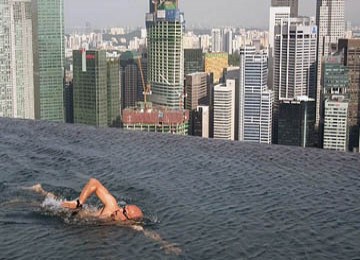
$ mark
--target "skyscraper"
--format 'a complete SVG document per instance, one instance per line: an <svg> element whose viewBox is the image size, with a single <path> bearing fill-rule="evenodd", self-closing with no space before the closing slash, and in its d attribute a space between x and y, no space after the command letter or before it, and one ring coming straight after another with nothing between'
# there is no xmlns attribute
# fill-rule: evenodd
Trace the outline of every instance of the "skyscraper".
<svg viewBox="0 0 360 260"><path fill-rule="evenodd" d="M35 107L35 116L37 119L61 122L64 122L64 106L63 97L64 75L64 5L63 0L32 0L33 27L34 68Z"/></svg>
<svg viewBox="0 0 360 260"><path fill-rule="evenodd" d="M287 22L289 23L290 15L290 7L270 7L270 11L269 32L269 60L268 65L269 63L268 70L269 68L268 81L268 85L270 89L273 89L273 74L274 58L274 54L275 32L275 27L280 26L284 23Z"/></svg>
<svg viewBox="0 0 360 260"><path fill-rule="evenodd" d="M313 147L315 140L314 126L315 122L315 100L307 97L299 97L292 100L285 100L280 103L279 110L278 135L278 144L284 145L288 145L304 147Z"/></svg>
<svg viewBox="0 0 360 260"><path fill-rule="evenodd" d="M213 126L214 132L213 137L216 139L231 140L235 140L235 80L227 80L225 84L221 84L214 86L213 107L214 105Z"/></svg>
<svg viewBox="0 0 360 260"><path fill-rule="evenodd" d="M0 3L0 116L7 117L34 119L35 115L34 104L33 60L32 35L31 4L30 0L5 0Z"/></svg>
<svg viewBox="0 0 360 260"><path fill-rule="evenodd" d="M325 57L322 70L323 74L322 79L324 105L322 105L322 118L321 122L323 122L323 138L322 143L324 149L343 151L348 151L348 123L347 125L348 116L349 96L347 92L349 85L349 70L344 64L344 56L342 52L326 57Z"/></svg>
<svg viewBox="0 0 360 260"><path fill-rule="evenodd" d="M185 86L186 92L186 98L185 109L190 110L190 126L189 133L192 134L194 133L194 127L193 120L194 116L198 113L198 105L209 105L210 92L210 88L209 83L208 74L204 72L198 72L186 75L186 82Z"/></svg>
<svg viewBox="0 0 360 260"><path fill-rule="evenodd" d="M349 151L355 151L359 149L359 135L360 113L359 109L360 101L360 39L339 39L339 51L344 52L344 65L347 67L349 75L349 86L347 92L349 95L348 119L349 135Z"/></svg>
<svg viewBox="0 0 360 260"><path fill-rule="evenodd" d="M219 29L212 29L211 34L211 38L212 42L211 47L212 52L222 52L223 50L223 35L221 30Z"/></svg>
<svg viewBox="0 0 360 260"><path fill-rule="evenodd" d="M154 0L155 4L154 9L150 8L153 12L146 14L146 20L148 39L148 81L151 86L152 94L149 98L152 103L174 109L179 109L179 99L183 99L184 83L184 62L183 45L184 23L184 16L178 8L177 1L173 0L169 1L158 0Z"/></svg>
<svg viewBox="0 0 360 260"><path fill-rule="evenodd" d="M144 80L144 84L146 84L147 66L147 60L144 54L139 53L130 51L128 51L120 55L121 85L121 92L122 108L135 107L137 102L144 100L143 94L144 88L142 81L141 73L140 69L143 71ZM141 68L138 64L141 63Z"/></svg>
<svg viewBox="0 0 360 260"><path fill-rule="evenodd" d="M345 0L317 0L316 18L316 22L318 29L318 39L317 62L317 78L316 101L316 126L318 126L320 118L320 108L321 92L322 88L321 83L321 77L322 73L321 71L323 58L333 52L337 50L337 45L339 39L344 37L345 33L345 22L344 18L345 6Z"/></svg>
<svg viewBox="0 0 360 260"><path fill-rule="evenodd" d="M317 30L314 21L309 18L303 17L301 18L292 18L288 21L283 21L283 24L276 26L275 35L273 74L274 107L273 116L273 142L277 143L276 137L278 136L277 132L278 110L281 100L289 101L301 96L307 96L311 98L315 98L316 80L316 58Z"/></svg>
<svg viewBox="0 0 360 260"><path fill-rule="evenodd" d="M247 46L240 49L240 65L239 116L239 135L238 140L241 141L264 143L270 144L272 140L272 105L273 97L272 92L268 90L267 83L267 55L263 53L256 53L255 46Z"/></svg>
<svg viewBox="0 0 360 260"><path fill-rule="evenodd" d="M229 54L233 54L233 31L230 29L225 29L224 32L223 43L223 47L224 51L228 53Z"/></svg>
<svg viewBox="0 0 360 260"><path fill-rule="evenodd" d="M274 7L283 7L287 6L290 7L291 12L290 10L291 17L298 17L298 1L300 0L271 0L271 6Z"/></svg>
<svg viewBox="0 0 360 260"><path fill-rule="evenodd" d="M108 124L108 115L107 111L108 107L107 100L107 69L106 54L104 50L96 51L74 50L73 53L73 68L74 82L73 80L74 88L73 92L74 112L74 123L86 124L101 127L106 127Z"/></svg>

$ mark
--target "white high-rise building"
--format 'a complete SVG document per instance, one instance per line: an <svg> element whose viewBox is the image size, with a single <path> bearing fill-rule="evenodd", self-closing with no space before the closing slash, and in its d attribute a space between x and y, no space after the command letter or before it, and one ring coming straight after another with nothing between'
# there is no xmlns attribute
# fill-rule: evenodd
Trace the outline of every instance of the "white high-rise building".
<svg viewBox="0 0 360 260"><path fill-rule="evenodd" d="M223 50L223 42L222 31L219 29L212 29L211 35L212 39L212 46L211 48L212 52L222 52Z"/></svg>
<svg viewBox="0 0 360 260"><path fill-rule="evenodd" d="M270 144L272 140L272 106L273 96L267 85L267 77L268 73L267 68L267 54L256 52L255 46L247 46L240 49L240 79L239 84L240 88L239 93L239 135L238 140L242 141L262 143Z"/></svg>
<svg viewBox="0 0 360 260"><path fill-rule="evenodd" d="M338 39L345 37L345 0L317 0L316 21L318 28L318 40L317 63L317 78L316 101L316 125L318 126L320 118L320 111L321 89L322 62L324 57L337 50Z"/></svg>
<svg viewBox="0 0 360 260"><path fill-rule="evenodd" d="M0 117L7 117L33 119L35 118L34 97L33 64L32 29L31 0L5 0L0 3L0 82Z"/></svg>
<svg viewBox="0 0 360 260"><path fill-rule="evenodd" d="M200 47L203 51L204 52L208 52L210 49L211 42L210 35L204 34L206 35L200 35L199 38L200 43Z"/></svg>
<svg viewBox="0 0 360 260"><path fill-rule="evenodd" d="M347 126L348 106L348 102L343 102L336 100L326 99L324 106L324 123L323 144L323 148L326 149L342 151L347 151L348 137Z"/></svg>
<svg viewBox="0 0 360 260"><path fill-rule="evenodd" d="M269 33L268 37L269 41L269 51L268 49L269 57L269 70L268 85L270 89L273 89L273 74L274 52L275 31L275 27L280 25L284 23L285 22L289 22L290 16L290 7L270 7L270 12L269 29Z"/></svg>
<svg viewBox="0 0 360 260"><path fill-rule="evenodd" d="M217 139L231 140L235 140L235 80L227 80L225 84L221 84L214 86L214 95L213 99L214 107L214 117L213 121L214 127L214 138Z"/></svg>
<svg viewBox="0 0 360 260"><path fill-rule="evenodd" d="M232 54L233 52L233 33L231 29L226 29L224 32L224 41L223 39L224 45L224 51L228 53L228 54Z"/></svg>
<svg viewBox="0 0 360 260"><path fill-rule="evenodd" d="M269 43L270 49L274 50L273 49L274 45L275 30L275 27L282 24L290 19L290 7L270 7L270 11L269 30Z"/></svg>
<svg viewBox="0 0 360 260"><path fill-rule="evenodd" d="M304 18L290 18L290 24L286 21L280 26L276 27L275 43L274 50L274 79L275 101L293 99L300 96L309 96L311 99L315 97L316 58L317 34L317 28L313 20L310 18L302 17Z"/></svg>
<svg viewBox="0 0 360 260"><path fill-rule="evenodd" d="M317 28L314 21L311 18L303 17L301 18L292 18L288 21L284 20L282 24L275 27L274 61L273 64L273 87L274 95L273 118L273 132L274 142L277 143L277 130L279 102L283 100L292 100L302 96L306 96L311 98L315 98L316 82L316 66Z"/></svg>

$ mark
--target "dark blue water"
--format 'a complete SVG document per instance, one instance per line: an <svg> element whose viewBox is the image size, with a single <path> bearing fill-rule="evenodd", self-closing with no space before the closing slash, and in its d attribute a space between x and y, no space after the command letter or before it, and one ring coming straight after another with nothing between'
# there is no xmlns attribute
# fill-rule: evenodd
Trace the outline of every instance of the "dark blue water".
<svg viewBox="0 0 360 260"><path fill-rule="evenodd" d="M0 259L47 259L51 258L80 259L296 259L360 259L360 158L358 154L341 153L319 150L277 146L268 146L185 137L122 131L117 129L106 129L41 122L0 119ZM136 204L143 208L149 222L145 225L145 229L158 234L169 243L175 243L183 252L178 256L165 251L161 244L138 232L126 227L106 226L95 223L80 223L58 214L53 214L40 206L45 198L21 188L40 183L47 189L64 198L76 198L89 177L97 177L120 200ZM99 202L94 198L88 203L98 207Z"/></svg>

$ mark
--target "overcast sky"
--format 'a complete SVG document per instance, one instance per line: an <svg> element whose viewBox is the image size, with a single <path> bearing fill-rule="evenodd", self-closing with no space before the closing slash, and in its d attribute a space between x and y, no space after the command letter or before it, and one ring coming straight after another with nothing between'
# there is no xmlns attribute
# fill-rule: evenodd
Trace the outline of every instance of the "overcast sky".
<svg viewBox="0 0 360 260"><path fill-rule="evenodd" d="M179 0L180 8L185 14L186 25L201 25L206 27L219 26L241 26L248 27L267 28L269 12L270 0ZM65 28L83 27L86 21L90 22L93 28L103 28L111 26L130 26L135 27L140 26L144 26L145 14L148 10L148 0L65 0ZM353 25L360 25L360 0L345 0L346 4L346 20L351 21ZM315 16L316 0L299 0L300 10L300 15Z"/></svg>

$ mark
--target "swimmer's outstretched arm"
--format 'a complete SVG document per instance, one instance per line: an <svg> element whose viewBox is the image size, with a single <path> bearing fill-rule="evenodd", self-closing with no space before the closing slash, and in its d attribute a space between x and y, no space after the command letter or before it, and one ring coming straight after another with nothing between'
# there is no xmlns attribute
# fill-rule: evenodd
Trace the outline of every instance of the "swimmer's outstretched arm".
<svg viewBox="0 0 360 260"><path fill-rule="evenodd" d="M160 243L162 249L164 249L166 253L171 254L180 255L182 251L176 244L172 243L169 242L165 240L157 233L155 231L149 230L144 229L144 227L136 225L132 225L131 228L137 231L142 232L148 238L152 239L152 240L157 242Z"/></svg>

